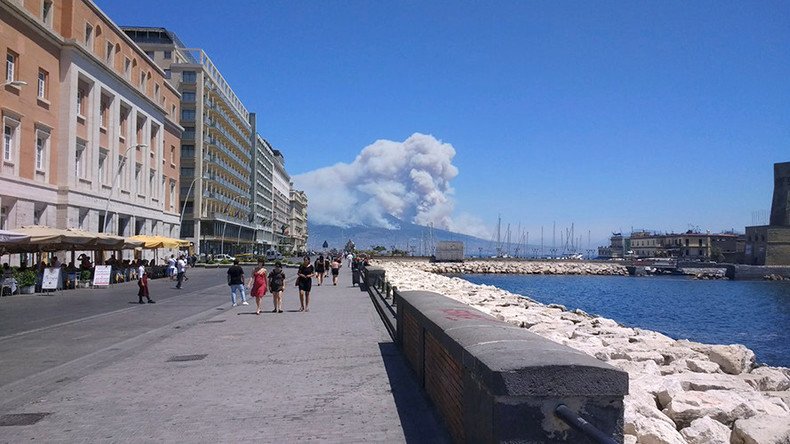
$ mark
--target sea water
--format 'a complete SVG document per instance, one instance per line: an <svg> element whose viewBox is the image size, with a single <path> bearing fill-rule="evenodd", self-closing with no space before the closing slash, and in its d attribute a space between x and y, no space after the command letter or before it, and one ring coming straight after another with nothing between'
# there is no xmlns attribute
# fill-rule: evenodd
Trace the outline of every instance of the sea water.
<svg viewBox="0 0 790 444"><path fill-rule="evenodd" d="M527 296L544 304L555 303L564 305L570 310L577 308L589 313L611 318L624 325L657 331L676 339L683 339L712 344L743 344L755 352L757 362L775 366L790 367L790 282L756 281L696 280L685 277L672 277L654 276L650 277L474 274L460 276L473 283L493 285L516 294Z"/></svg>

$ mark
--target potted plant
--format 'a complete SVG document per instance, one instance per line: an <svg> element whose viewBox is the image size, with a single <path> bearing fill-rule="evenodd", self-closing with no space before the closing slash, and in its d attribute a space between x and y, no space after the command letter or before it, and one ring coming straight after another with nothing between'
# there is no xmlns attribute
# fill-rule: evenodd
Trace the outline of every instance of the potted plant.
<svg viewBox="0 0 790 444"><path fill-rule="evenodd" d="M20 294L32 294L35 292L36 276L36 272L32 269L26 269L24 270L17 270L14 275L16 281L19 288Z"/></svg>
<svg viewBox="0 0 790 444"><path fill-rule="evenodd" d="M89 288L91 283L91 274L90 270L84 270L80 272L80 287L83 288Z"/></svg>

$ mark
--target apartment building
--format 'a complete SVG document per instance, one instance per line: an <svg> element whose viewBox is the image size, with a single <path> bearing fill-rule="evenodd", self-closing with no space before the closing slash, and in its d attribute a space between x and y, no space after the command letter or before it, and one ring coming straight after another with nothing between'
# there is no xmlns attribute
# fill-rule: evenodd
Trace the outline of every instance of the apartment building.
<svg viewBox="0 0 790 444"><path fill-rule="evenodd" d="M630 243L634 256L639 258L656 257L669 257L692 260L704 260L717 259L726 254L733 254L737 251L738 235L731 233L702 233L691 230L683 233L660 234L642 231L631 233Z"/></svg>
<svg viewBox="0 0 790 444"><path fill-rule="evenodd" d="M164 28L136 27L123 27L124 32L146 52L147 58L158 65L181 95L180 123L184 129L181 139L181 167L183 220L180 236L193 241L199 253L211 254L253 252L257 240L255 211L252 206L252 168L256 142L254 116L249 112L216 66L202 49L187 48L174 33Z"/></svg>
<svg viewBox="0 0 790 444"><path fill-rule="evenodd" d="M252 186L252 204L256 234L257 254L262 253L275 245L273 230L274 210L273 197L274 151L269 142L258 134L256 134L255 150L253 156L253 170L254 180Z"/></svg>
<svg viewBox="0 0 790 444"><path fill-rule="evenodd" d="M273 217L273 236L272 243L275 248L289 250L293 244L290 235L290 227L289 216L291 184L290 177L285 168L285 160L281 151L274 149L272 185L273 192L272 196L273 206L272 219Z"/></svg>
<svg viewBox="0 0 790 444"><path fill-rule="evenodd" d="M298 252L306 251L306 247L308 234L307 223L307 210L308 200L305 192L296 190L291 187L290 200L290 225L291 251Z"/></svg>
<svg viewBox="0 0 790 444"><path fill-rule="evenodd" d="M3 126L3 153L0 159L0 229L11 229L25 225L46 225L62 228L78 228L127 236L138 234L158 234L177 237L179 233L179 183L181 127L178 122L179 92L165 79L166 73L152 62L140 48L90 0L0 0L0 51L5 57L5 73L0 79L0 104Z"/></svg>

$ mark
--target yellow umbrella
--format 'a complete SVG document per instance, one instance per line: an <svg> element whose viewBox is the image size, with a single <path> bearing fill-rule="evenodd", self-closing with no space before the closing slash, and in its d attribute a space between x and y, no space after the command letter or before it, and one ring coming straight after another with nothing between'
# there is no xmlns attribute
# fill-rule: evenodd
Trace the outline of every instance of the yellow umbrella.
<svg viewBox="0 0 790 444"><path fill-rule="evenodd" d="M178 239L155 235L138 235L129 238L129 240L143 242L142 248L148 249L169 248L176 248L187 247L191 244L189 241Z"/></svg>

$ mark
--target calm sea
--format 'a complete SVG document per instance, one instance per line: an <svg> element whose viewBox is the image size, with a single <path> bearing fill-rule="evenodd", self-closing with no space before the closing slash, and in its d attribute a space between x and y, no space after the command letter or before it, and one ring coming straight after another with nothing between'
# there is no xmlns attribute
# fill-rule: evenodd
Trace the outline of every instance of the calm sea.
<svg viewBox="0 0 790 444"><path fill-rule="evenodd" d="M714 344L744 344L755 352L758 361L774 366L790 367L790 282L701 280L693 280L683 277L564 276L475 274L460 276L473 283L493 285L514 293L524 295L543 303L556 303L613 319L624 325L658 331L674 338Z"/></svg>

